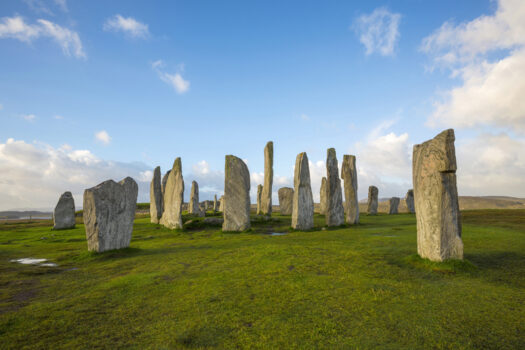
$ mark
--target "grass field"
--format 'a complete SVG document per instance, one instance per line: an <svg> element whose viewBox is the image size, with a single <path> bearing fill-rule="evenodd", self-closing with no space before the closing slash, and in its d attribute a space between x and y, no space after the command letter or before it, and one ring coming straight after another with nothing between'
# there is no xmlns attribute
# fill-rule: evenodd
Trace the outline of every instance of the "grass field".
<svg viewBox="0 0 525 350"><path fill-rule="evenodd" d="M435 263L417 258L415 216L410 214L369 216L363 215L359 226L322 230L324 218L316 215L317 230L306 232L290 232L290 217L275 215L271 221L255 220L252 233L222 234L219 227L204 227L195 221L190 230L172 231L150 223L148 218L136 219L131 248L99 254L88 253L82 224L73 230L51 231L49 222L0 224L0 349L116 348L157 349L186 348L351 349L525 349L525 210L485 210L463 212L463 235L466 260ZM9 260L27 257L46 258L59 266L43 267L14 263ZM270 232L287 232L280 236L270 236Z"/></svg>

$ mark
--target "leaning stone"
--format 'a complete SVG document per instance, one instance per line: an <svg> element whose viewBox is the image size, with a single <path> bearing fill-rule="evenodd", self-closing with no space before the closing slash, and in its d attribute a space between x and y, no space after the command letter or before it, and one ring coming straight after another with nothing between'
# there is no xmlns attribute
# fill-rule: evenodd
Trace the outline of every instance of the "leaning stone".
<svg viewBox="0 0 525 350"><path fill-rule="evenodd" d="M150 221L153 223L159 223L161 217L163 212L163 200L162 193L161 178L160 167L158 166L154 169L154 174L150 184Z"/></svg>
<svg viewBox="0 0 525 350"><path fill-rule="evenodd" d="M359 222L358 188L357 180L356 161L355 156L351 155L344 155L342 166L341 175L344 181L345 204L346 218L346 222L349 224L358 224Z"/></svg>
<svg viewBox="0 0 525 350"><path fill-rule="evenodd" d="M418 254L433 261L442 261L448 259L463 259L463 243L461 237L461 230L460 215L456 179L456 172L457 168L454 143L455 137L453 128L444 131L432 139L421 144L413 146L413 176L415 208L417 224L417 238Z"/></svg>
<svg viewBox="0 0 525 350"><path fill-rule="evenodd" d="M398 214L398 209L400 201L400 198L398 197L393 197L389 199L389 213L390 215L394 214Z"/></svg>
<svg viewBox="0 0 525 350"><path fill-rule="evenodd" d="M201 217L205 215L204 211L201 208L199 202L199 189L198 184L196 181L192 181L192 183L190 195L190 199L188 209L188 213L194 215L201 216Z"/></svg>
<svg viewBox="0 0 525 350"><path fill-rule="evenodd" d="M326 164L327 170L326 193L326 215L325 217L327 226L339 226L344 224L344 212L342 200L341 182L339 177L338 164L336 156L336 152L334 148L327 149L327 160Z"/></svg>
<svg viewBox="0 0 525 350"><path fill-rule="evenodd" d="M249 171L245 163L239 158L228 154L225 158L225 180L223 206L222 204L224 220L222 228L223 231L243 231L251 228L250 219L250 178Z"/></svg>
<svg viewBox="0 0 525 350"><path fill-rule="evenodd" d="M262 214L262 208L261 203L262 199L263 185L261 185L259 184L257 188L257 201L256 214L258 215Z"/></svg>
<svg viewBox="0 0 525 350"><path fill-rule="evenodd" d="M89 251L103 252L109 250L125 248L129 246L131 240L138 193L138 185L131 177L127 177L118 183L111 180L106 181L94 187L84 191L83 212L83 219L85 227L88 246Z"/></svg>
<svg viewBox="0 0 525 350"><path fill-rule="evenodd" d="M181 157L175 159L172 169L169 174L166 183L164 197L164 211L159 223L170 229L183 229L182 215L181 217L184 197L184 182L182 172Z"/></svg>
<svg viewBox="0 0 525 350"><path fill-rule="evenodd" d="M75 209L74 200L72 195L69 191L63 193L60 197L58 202L54 210L53 215L54 226L53 227L54 230L63 229L69 229L75 227Z"/></svg>
<svg viewBox="0 0 525 350"><path fill-rule="evenodd" d="M291 215L293 210L293 204L294 188L284 187L278 190L279 207L281 216L282 215Z"/></svg>
<svg viewBox="0 0 525 350"><path fill-rule="evenodd" d="M306 152L298 154L296 159L294 179L294 190L292 216L292 228L299 230L307 230L313 228L313 222L314 208L313 197L311 187L309 167L308 160Z"/></svg>
<svg viewBox="0 0 525 350"><path fill-rule="evenodd" d="M161 188L162 186L162 193L164 199L164 196L167 180L171 171L172 170L168 170L165 174L162 179Z"/></svg>
<svg viewBox="0 0 525 350"><path fill-rule="evenodd" d="M265 163L264 172L264 184L262 190L261 196L261 200L260 213L264 215L271 215L272 211L272 195L273 173L273 142L269 141L265 147L264 152Z"/></svg>
<svg viewBox="0 0 525 350"><path fill-rule="evenodd" d="M325 215L326 215L327 200L326 191L326 177L323 177L322 179L320 191L320 208L319 210L320 214Z"/></svg>
<svg viewBox="0 0 525 350"><path fill-rule="evenodd" d="M410 213L415 213L414 200L414 192L411 188L407 193L405 199L406 204L407 208Z"/></svg>
<svg viewBox="0 0 525 350"><path fill-rule="evenodd" d="M368 215L375 215L377 214L378 202L378 188L374 186L369 186L368 197L368 210L367 208Z"/></svg>

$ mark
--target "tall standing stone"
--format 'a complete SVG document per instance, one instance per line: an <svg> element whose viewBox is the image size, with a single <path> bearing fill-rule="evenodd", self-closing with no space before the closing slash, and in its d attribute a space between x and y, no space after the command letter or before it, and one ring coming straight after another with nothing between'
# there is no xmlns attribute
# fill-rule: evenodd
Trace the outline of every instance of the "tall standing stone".
<svg viewBox="0 0 525 350"><path fill-rule="evenodd" d="M357 178L356 163L356 159L354 155L344 155L342 166L341 175L344 181L344 188L346 207L346 222L349 224L355 224L359 223L358 187Z"/></svg>
<svg viewBox="0 0 525 350"><path fill-rule="evenodd" d="M368 197L368 210L367 208L368 215L375 215L377 214L378 202L378 188L374 186L369 186Z"/></svg>
<svg viewBox="0 0 525 350"><path fill-rule="evenodd" d="M265 215L271 215L272 211L272 195L273 173L273 142L269 141L266 145L264 151L265 164L264 173L264 183L262 191L261 200L261 213Z"/></svg>
<svg viewBox="0 0 525 350"><path fill-rule="evenodd" d="M418 254L433 261L442 261L448 259L463 259L463 243L461 237L461 230L460 215L456 179L456 172L457 168L454 143L455 137L453 129L448 129L439 134L435 138L413 147L413 176L415 207L417 224L417 238Z"/></svg>
<svg viewBox="0 0 525 350"><path fill-rule="evenodd" d="M259 184L257 188L257 201L256 214L258 215L262 214L262 201L263 185L261 185Z"/></svg>
<svg viewBox="0 0 525 350"><path fill-rule="evenodd" d="M108 180L96 186L84 191L83 212L83 219L85 227L88 246L89 251L103 252L104 251L124 248L129 246L132 235L138 192L138 185L131 177L127 177L118 183L112 180Z"/></svg>
<svg viewBox="0 0 525 350"><path fill-rule="evenodd" d="M175 159L172 169L169 174L165 185L164 202L164 211L159 223L171 229L183 229L182 216L182 208L184 196L184 182L182 172L181 158L179 157Z"/></svg>
<svg viewBox="0 0 525 350"><path fill-rule="evenodd" d="M222 212L224 211L224 195L222 195L219 199L219 211Z"/></svg>
<svg viewBox="0 0 525 350"><path fill-rule="evenodd" d="M320 211L319 209L320 214L325 215L326 215L327 200L326 191L326 177L323 177L321 182L320 193Z"/></svg>
<svg viewBox="0 0 525 350"><path fill-rule="evenodd" d="M294 190L292 216L292 228L300 230L307 230L313 227L314 206L312 193L308 160L306 152L298 154L296 159L294 179Z"/></svg>
<svg viewBox="0 0 525 350"><path fill-rule="evenodd" d="M224 220L222 228L223 231L243 231L251 228L250 219L250 178L249 171L245 163L239 158L228 154L225 158L225 180L223 204L222 208L223 212Z"/></svg>
<svg viewBox="0 0 525 350"><path fill-rule="evenodd" d="M390 215L394 214L398 214L398 209L400 201L400 198L398 197L393 197L389 199L389 213Z"/></svg>
<svg viewBox="0 0 525 350"><path fill-rule="evenodd" d="M341 182L339 177L338 164L336 156L336 152L334 148L327 149L327 160L326 164L327 170L326 193L327 199L326 215L325 217L327 226L339 226L344 224L344 210L342 200Z"/></svg>
<svg viewBox="0 0 525 350"><path fill-rule="evenodd" d="M218 211L218 207L217 196L215 193L214 197L213 206L213 211L214 213Z"/></svg>
<svg viewBox="0 0 525 350"><path fill-rule="evenodd" d="M167 181L167 180L171 171L172 170L168 170L162 178L162 184L161 182L162 191L162 195L164 199L165 190Z"/></svg>
<svg viewBox="0 0 525 350"><path fill-rule="evenodd" d="M161 217L163 212L163 199L162 192L161 177L160 166L157 166L154 171L152 179L150 185L150 221L153 223L159 223Z"/></svg>
<svg viewBox="0 0 525 350"><path fill-rule="evenodd" d="M409 189L411 190L408 190L406 195L405 200L407 208L410 213L415 213L414 200L414 193L413 189Z"/></svg>
<svg viewBox="0 0 525 350"><path fill-rule="evenodd" d="M192 181L192 183L190 195L190 199L188 207L188 213L194 215L203 216L205 215L203 209L200 208L199 199L199 189L198 184L196 181ZM205 204L204 202L204 208L206 208Z"/></svg>
<svg viewBox="0 0 525 350"><path fill-rule="evenodd" d="M63 229L69 229L75 227L75 209L74 200L72 195L69 191L63 193L60 197L58 202L54 210L53 215L54 226L53 227L54 230Z"/></svg>
<svg viewBox="0 0 525 350"><path fill-rule="evenodd" d="M281 216L282 215L291 215L293 210L293 204L294 188L284 187L278 190L279 207Z"/></svg>

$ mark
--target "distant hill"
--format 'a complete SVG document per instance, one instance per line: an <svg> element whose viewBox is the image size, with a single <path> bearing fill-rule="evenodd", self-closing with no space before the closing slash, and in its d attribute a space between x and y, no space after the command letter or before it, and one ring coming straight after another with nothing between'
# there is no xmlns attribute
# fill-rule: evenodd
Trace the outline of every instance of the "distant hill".
<svg viewBox="0 0 525 350"><path fill-rule="evenodd" d="M42 218L51 218L53 214L51 213L53 212L31 211L18 211L12 210L14 211L0 211L0 219L16 219L29 217Z"/></svg>

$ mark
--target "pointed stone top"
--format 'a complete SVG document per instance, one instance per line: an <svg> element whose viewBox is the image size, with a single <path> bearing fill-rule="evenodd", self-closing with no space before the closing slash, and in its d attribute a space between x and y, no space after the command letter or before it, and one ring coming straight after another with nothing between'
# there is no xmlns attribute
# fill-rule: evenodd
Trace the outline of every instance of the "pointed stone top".
<svg viewBox="0 0 525 350"><path fill-rule="evenodd" d="M174 162L173 165L172 170L180 172L182 172L181 158L179 157L177 157Z"/></svg>

